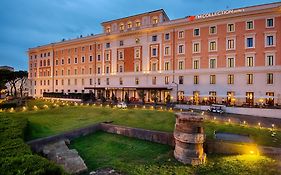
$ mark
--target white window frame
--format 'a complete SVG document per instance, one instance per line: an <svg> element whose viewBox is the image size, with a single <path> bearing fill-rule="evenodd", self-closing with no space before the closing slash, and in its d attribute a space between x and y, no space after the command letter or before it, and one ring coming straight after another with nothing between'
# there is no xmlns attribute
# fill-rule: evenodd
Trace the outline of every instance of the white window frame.
<svg viewBox="0 0 281 175"><path fill-rule="evenodd" d="M236 64L236 60L235 55L228 55L226 58L226 67L229 68L235 68ZM229 58L233 58L234 60L234 62L233 65L234 63L233 67L229 67L228 60Z"/></svg>
<svg viewBox="0 0 281 175"><path fill-rule="evenodd" d="M200 28L194 28L193 31L193 37L199 37L201 32L200 33ZM198 29L199 29L199 35L195 35L195 30Z"/></svg>
<svg viewBox="0 0 281 175"><path fill-rule="evenodd" d="M246 21L245 22L245 30L249 31L250 30L254 30L255 29L255 25L254 20L248 20ZM252 22L253 24L253 28L249 29L247 24L248 22Z"/></svg>
<svg viewBox="0 0 281 175"><path fill-rule="evenodd" d="M226 25L227 29L227 33L235 32L235 26L236 28L235 23L227 23L227 27ZM229 25L232 24L233 24L233 31L230 31L229 29Z"/></svg>
<svg viewBox="0 0 281 175"><path fill-rule="evenodd" d="M266 48L271 47L276 47L276 33L274 32L265 32L264 37L265 35L264 41L264 45ZM269 36L273 36L273 45L268 45L267 41L267 37Z"/></svg>
<svg viewBox="0 0 281 175"><path fill-rule="evenodd" d="M245 35L245 49L250 49L255 48L255 34L251 34L249 35ZM248 47L247 44L247 39L249 38L253 38L253 47Z"/></svg>
<svg viewBox="0 0 281 175"><path fill-rule="evenodd" d="M134 47L134 58L136 59L140 59L141 57L141 51L140 47L136 47L135 49ZM137 49L139 52L139 56L137 58L137 53L136 55Z"/></svg>
<svg viewBox="0 0 281 175"><path fill-rule="evenodd" d="M151 49L151 57L158 57L158 46L152 46ZM153 55L153 49L156 49L156 55Z"/></svg>
<svg viewBox="0 0 281 175"><path fill-rule="evenodd" d="M265 53L265 66L271 67L269 66L275 66L276 56L275 57L275 52L269 52ZM268 58L267 57L269 56L273 56L273 65L269 65L268 62Z"/></svg>
<svg viewBox="0 0 281 175"><path fill-rule="evenodd" d="M193 58L192 61L192 69L198 70L196 69L195 69L194 65L194 61L198 61L198 69L200 69L200 58Z"/></svg>
<svg viewBox="0 0 281 175"><path fill-rule="evenodd" d="M183 39L185 36L184 30L180 30L179 32L178 30L178 39ZM180 37L180 33L182 32L182 37Z"/></svg>
<svg viewBox="0 0 281 175"><path fill-rule="evenodd" d="M208 65L209 69L216 69L217 67L217 58L215 57L210 57L209 60L209 67ZM211 63L210 65L211 61L211 60L215 60L215 67L213 68L211 68Z"/></svg>
<svg viewBox="0 0 281 175"><path fill-rule="evenodd" d="M209 39L208 42L208 51L211 52L217 52L218 50L218 40L216 39ZM211 42L214 42L215 40L216 46L215 50L210 50Z"/></svg>
<svg viewBox="0 0 281 175"><path fill-rule="evenodd" d="M184 70L185 68L185 61L183 60L178 60L178 64L177 63L178 67L178 70ZM179 63L182 62L182 69L180 69L180 64Z"/></svg>
<svg viewBox="0 0 281 175"><path fill-rule="evenodd" d="M226 37L226 50L236 50L236 37L232 36L234 37ZM228 41L230 40L234 40L234 48L228 48Z"/></svg>
<svg viewBox="0 0 281 175"><path fill-rule="evenodd" d="M245 67L255 67L255 54L253 53L246 53L245 56ZM247 62L248 64L247 60L248 62L248 60L248 57L253 57L253 66L248 66Z"/></svg>
<svg viewBox="0 0 281 175"><path fill-rule="evenodd" d="M178 45L178 54L185 54L185 44L181 43L179 44ZM182 53L180 53L180 46L182 46Z"/></svg>
<svg viewBox="0 0 281 175"><path fill-rule="evenodd" d="M213 35L217 34L217 25L211 25L213 26L209 26L209 35ZM211 28L214 27L215 27L215 33L211 33Z"/></svg>
<svg viewBox="0 0 281 175"><path fill-rule="evenodd" d="M171 36L170 32L166 32L165 34L164 32L164 39L165 41L169 41L171 37ZM169 39L166 39L166 34L169 34Z"/></svg>
<svg viewBox="0 0 281 175"><path fill-rule="evenodd" d="M164 64L164 69L165 71L169 71L170 69L170 61L165 61ZM166 69L166 64L168 64L168 69Z"/></svg>
<svg viewBox="0 0 281 175"><path fill-rule="evenodd" d="M270 18L266 18L265 21L265 28L274 28L275 26L275 17L270 17ZM273 19L273 26L268 26L267 24L267 20L269 19Z"/></svg>
<svg viewBox="0 0 281 175"><path fill-rule="evenodd" d="M192 46L192 53L200 53L201 51L201 42L199 41L193 41ZM195 45L195 44L199 44L199 47L198 52L196 52L194 51Z"/></svg>
<svg viewBox="0 0 281 175"><path fill-rule="evenodd" d="M171 54L171 49L170 45L164 45L164 56L170 56ZM166 49L168 46L168 53L166 53Z"/></svg>

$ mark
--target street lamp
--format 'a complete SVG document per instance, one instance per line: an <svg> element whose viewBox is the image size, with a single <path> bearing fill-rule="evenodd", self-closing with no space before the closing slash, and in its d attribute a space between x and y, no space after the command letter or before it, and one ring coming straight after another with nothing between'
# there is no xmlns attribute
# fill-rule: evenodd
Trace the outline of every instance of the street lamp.
<svg viewBox="0 0 281 175"><path fill-rule="evenodd" d="M177 89L176 92L176 96L177 102L178 104L178 84L177 83L173 81L172 83L176 85Z"/></svg>

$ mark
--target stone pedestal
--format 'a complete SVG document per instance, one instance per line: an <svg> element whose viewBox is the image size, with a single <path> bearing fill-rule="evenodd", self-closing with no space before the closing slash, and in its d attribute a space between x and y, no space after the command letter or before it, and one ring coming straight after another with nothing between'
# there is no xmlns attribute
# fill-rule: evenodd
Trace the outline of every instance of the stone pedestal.
<svg viewBox="0 0 281 175"><path fill-rule="evenodd" d="M175 146L174 155L177 160L185 164L197 165L202 164L205 162L206 154L204 153L203 144L205 140L205 136L204 131L202 125L203 119L200 115L196 115L192 113L176 113L176 121L174 133L175 142Z"/></svg>

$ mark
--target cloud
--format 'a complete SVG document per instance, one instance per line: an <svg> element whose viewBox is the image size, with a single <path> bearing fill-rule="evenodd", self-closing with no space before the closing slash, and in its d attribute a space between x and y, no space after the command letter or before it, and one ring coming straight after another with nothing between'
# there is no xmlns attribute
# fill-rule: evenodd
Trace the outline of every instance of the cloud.
<svg viewBox="0 0 281 175"><path fill-rule="evenodd" d="M98 0L80 0L78 1L72 0L0 0L0 9L1 13L0 18L0 65L9 65L19 69L23 69L27 70L27 57L26 52L29 48L53 42L59 41L63 38L75 38L81 34L85 35L93 33L102 33L101 22L128 16L153 10L163 8L171 19L179 18L191 15L226 9L227 7L232 8L257 4L267 3L275 1L257 0L206 0L197 1L185 0Z"/></svg>

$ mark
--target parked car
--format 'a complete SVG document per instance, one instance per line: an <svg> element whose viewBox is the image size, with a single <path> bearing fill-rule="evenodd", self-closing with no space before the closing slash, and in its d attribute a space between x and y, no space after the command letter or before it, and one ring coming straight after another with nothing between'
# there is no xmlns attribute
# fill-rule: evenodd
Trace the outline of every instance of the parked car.
<svg viewBox="0 0 281 175"><path fill-rule="evenodd" d="M208 109L208 112L217 113L222 114L226 111L224 111L225 105L223 105L211 104L213 105L209 107L211 108Z"/></svg>
<svg viewBox="0 0 281 175"><path fill-rule="evenodd" d="M117 104L117 108L119 108L123 109L127 108L127 104L125 102L121 102Z"/></svg>

